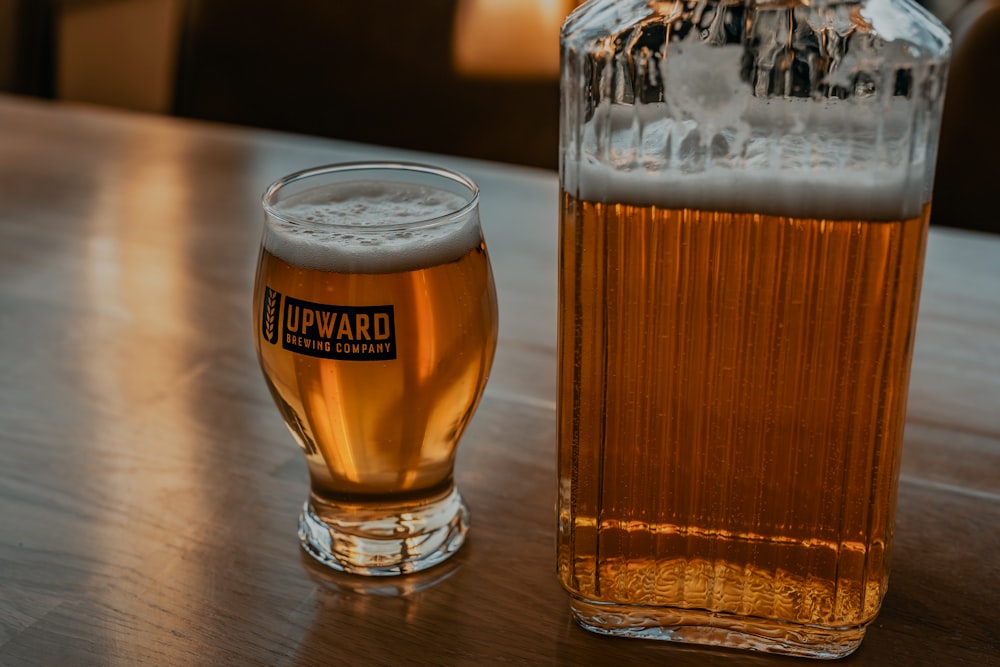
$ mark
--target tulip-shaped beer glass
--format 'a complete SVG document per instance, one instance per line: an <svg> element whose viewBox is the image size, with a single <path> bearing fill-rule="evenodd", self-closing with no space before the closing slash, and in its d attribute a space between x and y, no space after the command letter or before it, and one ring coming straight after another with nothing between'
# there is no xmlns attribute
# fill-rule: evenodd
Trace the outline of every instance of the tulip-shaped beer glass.
<svg viewBox="0 0 1000 667"><path fill-rule="evenodd" d="M468 512L453 481L456 446L482 395L493 360L497 335L497 301L492 273L479 221L477 185L461 175L437 168L408 164L359 163L321 167L293 174L274 183L263 196L265 219L254 290L254 331L259 362L274 401L307 458L311 489L299 519L299 538L306 552L336 570L369 575L389 575L420 571L446 559L463 544L468 526Z"/></svg>

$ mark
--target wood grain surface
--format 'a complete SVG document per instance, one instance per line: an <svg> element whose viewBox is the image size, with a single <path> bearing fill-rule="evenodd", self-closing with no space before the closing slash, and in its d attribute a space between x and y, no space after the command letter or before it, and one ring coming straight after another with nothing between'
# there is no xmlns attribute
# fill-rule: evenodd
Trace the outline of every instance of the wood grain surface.
<svg viewBox="0 0 1000 667"><path fill-rule="evenodd" d="M560 664L769 665L816 664L797 659L598 637L575 626L555 574L555 304L557 179L551 172L145 115L0 97L0 665L424 665ZM463 170L481 184L484 227L497 275L501 323L498 354L488 390L458 453L457 480L472 510L470 541L450 563L414 577L372 580L331 574L300 553L295 533L296 515L307 491L306 465L275 410L256 365L250 328L251 285L261 219L258 197L268 183L296 169L337 161L380 158L428 161ZM976 233L932 230L916 344L890 591L862 647L843 665L999 665L1000 648L1000 239Z"/></svg>

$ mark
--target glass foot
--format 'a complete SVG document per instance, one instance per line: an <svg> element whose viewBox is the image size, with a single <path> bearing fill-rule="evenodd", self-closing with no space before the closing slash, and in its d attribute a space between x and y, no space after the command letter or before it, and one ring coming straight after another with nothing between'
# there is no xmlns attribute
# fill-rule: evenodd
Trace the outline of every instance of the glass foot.
<svg viewBox="0 0 1000 667"><path fill-rule="evenodd" d="M369 576L390 576L422 571L444 561L453 555L465 541L469 523L469 512L457 490L453 488L444 496L438 496L427 502L392 505L339 505L319 500L314 495L305 503L299 518L298 534L303 549L320 562L338 571Z"/></svg>

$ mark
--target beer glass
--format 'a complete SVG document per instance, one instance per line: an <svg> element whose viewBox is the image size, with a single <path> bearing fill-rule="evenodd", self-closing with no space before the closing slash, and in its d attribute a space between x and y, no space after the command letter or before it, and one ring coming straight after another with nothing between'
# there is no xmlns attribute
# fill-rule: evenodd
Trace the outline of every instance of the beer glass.
<svg viewBox="0 0 1000 667"><path fill-rule="evenodd" d="M559 469L558 574L578 623L595 632L829 658L855 651L879 609L887 587L905 408L950 38L938 22L907 0L721 1L593 0L572 13L563 26L558 409Z"/></svg>
<svg viewBox="0 0 1000 667"><path fill-rule="evenodd" d="M481 398L493 360L497 336L497 303L493 276L478 216L479 188L463 175L428 166L400 163L356 163L319 167L287 176L271 185L263 195L264 226L254 288L253 311L256 350L264 378L283 419L306 456L311 490L299 517L299 539L306 552L334 569L365 575L394 575L423 570L452 556L465 541L469 514L452 478L457 445Z"/></svg>

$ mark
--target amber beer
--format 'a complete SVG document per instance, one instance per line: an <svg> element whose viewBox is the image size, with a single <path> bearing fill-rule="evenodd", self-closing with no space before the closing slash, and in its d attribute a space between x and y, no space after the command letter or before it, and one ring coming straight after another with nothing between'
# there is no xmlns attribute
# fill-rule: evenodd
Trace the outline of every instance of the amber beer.
<svg viewBox="0 0 1000 667"><path fill-rule="evenodd" d="M448 554L461 544L466 511L454 487L453 474L457 444L483 392L493 358L497 334L497 306L492 274L476 211L453 215L467 205L466 197L422 184L371 181L330 184L277 202L265 230L258 266L254 305L257 350L263 374L284 419L306 454L312 491L303 513L301 533L306 550L337 568L369 574L385 574L422 568L407 560L437 538L428 538L425 528L439 529ZM353 555L322 553L361 536ZM401 563L385 557L385 549L398 549Z"/></svg>
<svg viewBox="0 0 1000 667"><path fill-rule="evenodd" d="M599 632L625 625L638 637L668 631L675 640L717 643L730 630L763 637L796 636L801 643L856 645L877 612L886 589L906 399L929 207L892 219L836 219L804 213L801 217L682 209L582 200L563 192L561 213L559 387L560 485L558 570L580 623Z"/></svg>

